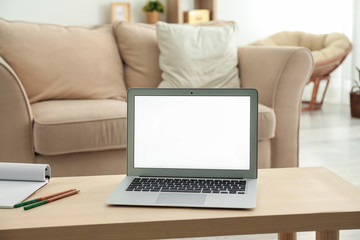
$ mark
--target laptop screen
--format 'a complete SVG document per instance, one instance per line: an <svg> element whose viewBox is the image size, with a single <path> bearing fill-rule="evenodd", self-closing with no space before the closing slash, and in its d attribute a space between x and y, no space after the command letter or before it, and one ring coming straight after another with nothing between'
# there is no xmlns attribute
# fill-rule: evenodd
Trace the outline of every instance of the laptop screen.
<svg viewBox="0 0 360 240"><path fill-rule="evenodd" d="M128 96L128 164L132 171L143 173L153 173L157 175L198 175L209 175L223 177L224 173L236 173L253 172L257 165L257 145L257 94L255 100L253 94L248 94L248 90L240 91L213 90L186 89L174 90L168 89L133 89ZM256 117L253 116L256 109ZM256 105L254 110L254 101Z"/></svg>
<svg viewBox="0 0 360 240"><path fill-rule="evenodd" d="M250 170L250 96L135 96L134 151L134 168L164 168L187 169L213 169Z"/></svg>

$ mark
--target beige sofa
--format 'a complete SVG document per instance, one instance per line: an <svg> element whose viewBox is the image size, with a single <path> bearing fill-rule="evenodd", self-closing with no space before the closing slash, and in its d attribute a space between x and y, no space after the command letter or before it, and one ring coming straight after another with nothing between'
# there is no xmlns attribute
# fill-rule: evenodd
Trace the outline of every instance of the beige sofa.
<svg viewBox="0 0 360 240"><path fill-rule="evenodd" d="M54 176L109 174L124 173L126 168L126 89L136 87L157 87L161 79L161 71L158 64L159 50L157 44L155 27L151 25L120 22L92 29L20 22L10 22L0 19L0 161L39 163L50 163ZM274 167L298 167L300 103L303 89L313 70L313 60L309 50L298 47L238 47L238 56L241 86L248 88L256 88L259 92L259 166L263 168Z"/></svg>

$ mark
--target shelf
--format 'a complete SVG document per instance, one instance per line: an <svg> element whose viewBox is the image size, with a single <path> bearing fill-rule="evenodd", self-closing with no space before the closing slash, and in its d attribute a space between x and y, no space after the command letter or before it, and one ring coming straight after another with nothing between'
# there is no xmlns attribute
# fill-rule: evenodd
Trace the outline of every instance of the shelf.
<svg viewBox="0 0 360 240"><path fill-rule="evenodd" d="M182 0L167 0L166 3L166 21L169 23L184 23L183 14L183 7ZM194 5L195 9L208 9L210 12L210 20L216 20L217 18L217 0L194 0Z"/></svg>

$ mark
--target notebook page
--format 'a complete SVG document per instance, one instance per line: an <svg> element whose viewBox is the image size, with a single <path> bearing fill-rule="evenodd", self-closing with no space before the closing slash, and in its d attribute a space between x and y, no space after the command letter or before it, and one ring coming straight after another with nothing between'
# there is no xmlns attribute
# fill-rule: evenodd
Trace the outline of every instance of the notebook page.
<svg viewBox="0 0 360 240"><path fill-rule="evenodd" d="M0 181L0 208L13 208L14 205L21 202L30 196L40 188L48 183L48 180L47 180L43 182L38 182L16 181Z"/></svg>
<svg viewBox="0 0 360 240"><path fill-rule="evenodd" d="M16 204L21 202L27 198L43 186L47 184L51 174L50 166L46 164L33 164L11 163L6 163L0 162L0 208L12 208Z"/></svg>

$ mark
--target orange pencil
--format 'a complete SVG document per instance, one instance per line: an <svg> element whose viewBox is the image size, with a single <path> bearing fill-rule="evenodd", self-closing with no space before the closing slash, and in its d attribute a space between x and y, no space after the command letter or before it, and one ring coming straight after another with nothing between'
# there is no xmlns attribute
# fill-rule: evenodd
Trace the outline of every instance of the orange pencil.
<svg viewBox="0 0 360 240"><path fill-rule="evenodd" d="M72 189L65 191L54 194L48 196L35 199L24 202L14 205L14 208L16 208L32 204L43 200L51 198L55 196L62 195L62 194L70 192L75 190L77 189Z"/></svg>
<svg viewBox="0 0 360 240"><path fill-rule="evenodd" d="M48 199L56 196L64 194L70 192L77 190L75 189L71 189L66 191L61 192L46 196L47 197L43 197L39 198L40 201Z"/></svg>
<svg viewBox="0 0 360 240"><path fill-rule="evenodd" d="M63 191L63 194L59 195L57 194L51 195L54 196L47 199L41 201L28 206L24 207L24 210L28 210L36 207L39 206L55 201L72 195L76 194L80 192L80 190L72 189L74 190L69 191L65 191L65 194Z"/></svg>

